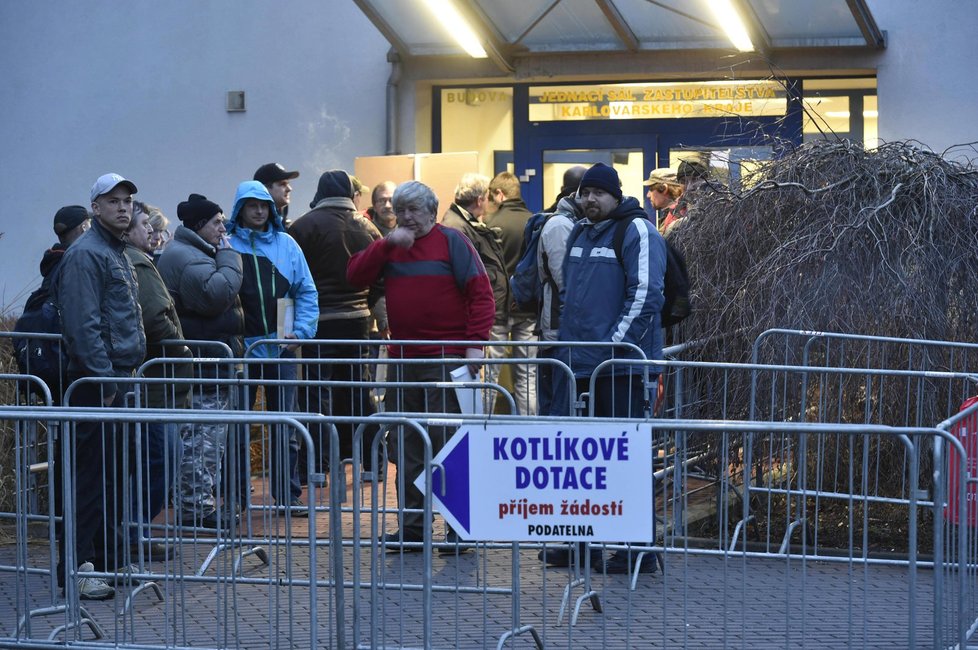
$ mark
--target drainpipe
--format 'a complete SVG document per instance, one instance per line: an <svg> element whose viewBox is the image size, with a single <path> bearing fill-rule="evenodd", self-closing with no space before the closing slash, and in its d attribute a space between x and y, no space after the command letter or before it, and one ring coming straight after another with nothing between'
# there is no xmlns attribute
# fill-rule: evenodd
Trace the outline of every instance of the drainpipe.
<svg viewBox="0 0 978 650"><path fill-rule="evenodd" d="M387 53L387 60L391 65L391 73L386 86L386 155L396 155L400 153L398 149L398 90L402 72L400 55L392 47Z"/></svg>

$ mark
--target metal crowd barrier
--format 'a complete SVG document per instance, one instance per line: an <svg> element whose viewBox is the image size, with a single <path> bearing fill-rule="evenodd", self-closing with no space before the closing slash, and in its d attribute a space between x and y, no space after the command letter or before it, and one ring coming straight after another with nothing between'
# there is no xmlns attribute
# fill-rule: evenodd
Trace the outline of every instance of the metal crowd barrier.
<svg viewBox="0 0 978 650"><path fill-rule="evenodd" d="M391 478L365 484L344 474L331 457L329 497L310 499L313 526L287 513L251 537L239 526L219 535L170 526L163 539L179 549L174 558L142 558L131 573L119 576L124 606L76 600L70 587L66 601L52 590L43 552L20 535L14 554L5 552L0 572L4 592L17 600L1 643L22 646L51 642L116 647L321 647L652 647L656 645L790 647L944 647L966 643L975 619L973 531L949 523L940 499L929 506L907 508L901 535L909 546L902 560L865 545L869 513L862 511L848 522L854 531L838 549L806 546L804 534L798 543L769 548L745 527L736 533L738 545L727 544L728 530L705 537L690 525L661 531L648 545L594 544L605 560L617 548L665 557L657 574L607 575L587 552L580 567L547 568L537 558L541 544L464 540L460 545L444 541L445 525L426 499L422 515L434 517L417 549L387 549L376 540L406 513L397 507ZM920 448L954 449L955 472L965 476L963 446L952 434L934 429L835 424L651 420L653 451L677 447L680 436L707 435L732 449L741 447L746 436L890 437L908 450L918 472ZM226 420L286 425L309 439L299 421L283 414L175 412L146 409L39 409L8 407L0 409L2 420L27 422L55 418L68 422L65 432L84 421L130 425L149 422ZM420 436L426 448L425 481L431 487L434 468L427 431L434 427L529 422L519 417L474 418L444 413L425 418L385 414L330 423L357 425L357 441L381 459L387 449L380 432L406 428ZM655 516L671 520L683 464L654 481ZM933 474L935 492L947 495L951 487L964 504L966 483L947 484L952 455L946 456ZM534 423L561 427L573 423L622 425L623 421L586 418L533 419ZM755 518L754 526L789 526L794 513L775 510ZM920 548L917 529L931 528L936 541L932 553ZM201 574L200 558L222 544L229 548ZM256 545L269 549L267 566L244 554ZM819 516L810 509L802 527L819 527ZM718 504L731 512L742 512L742 502ZM810 489L799 497L810 504L819 494ZM87 574L115 578L113 571ZM850 502L858 509L856 490Z"/></svg>
<svg viewBox="0 0 978 650"><path fill-rule="evenodd" d="M74 558L74 541L81 529L74 516L63 517L65 568L64 591L55 582L55 552L40 553L23 526L18 528L14 557L0 562L0 572L6 588L18 596L1 619L9 624L4 643L27 644L41 642L73 643L92 640L124 647L151 645L174 647L210 646L215 647L243 647L274 638L278 645L318 647L320 600L325 595L327 612L342 611L342 591L331 591L331 566L317 560L317 526L291 527L294 514L286 509L255 523L256 532L248 533L239 518L231 518L228 528L216 530L180 525L169 508L154 522L155 540L165 544L170 554L152 555L123 544L123 556L105 557L111 542L96 545L95 567L79 573L83 558ZM227 411L218 413L146 409L2 407L0 418L9 423L60 421L63 454L55 461L64 484L64 511L76 513L75 500L83 495L73 487L88 469L104 487L118 486L113 499L103 500L103 517L96 535L111 541L113 522L122 536L143 526L137 514L142 491L136 488L132 446L139 447L138 427L156 423L258 423L284 426L309 439L305 428L288 415ZM101 469L74 465L76 428L80 425L97 427L111 462ZM116 602L80 600L80 579L100 578L117 586ZM285 620L304 624L285 626L280 618L266 616L273 606ZM18 502L16 516L24 520L23 505Z"/></svg>
<svg viewBox="0 0 978 650"><path fill-rule="evenodd" d="M43 544L27 522L57 522L52 504L37 512L30 503L29 454L15 454L16 493L14 546L0 546L0 604L0 647L75 645L90 647L660 647L756 646L761 647L965 647L978 624L974 582L978 541L969 510L953 519L949 503L966 510L977 481L955 427L975 416L975 408L942 422L938 428L887 426L878 409L862 407L866 422L834 423L825 393L830 391L833 405L890 396L876 387L901 381L900 394L926 397L932 384L956 393L972 380L965 371L645 361L651 374L666 368L681 378L669 391L669 413L696 416L711 402L722 416L716 419L616 419L462 415L429 407L337 417L299 410L302 393L384 388L394 405L406 387L445 393L463 390L494 391L509 403L513 396L496 382L308 380L309 366L380 364L354 355L328 360L295 360L235 360L241 370L232 377L187 379L195 391L222 384L238 396L235 410L142 409L149 386L173 384L172 379L133 378L132 408L0 408L0 416L31 445L53 454L47 431L59 431L70 440L78 423L114 424L123 431L120 464L124 477L116 515L139 536L129 572L69 573L67 599L62 598L52 569L57 559L52 531ZM461 426L605 424L619 426L624 422L650 423L656 536L646 544L595 543L566 568L544 567L537 554L562 545L446 539L447 526L428 498L417 513L399 507L396 495L410 480L395 469L403 460L403 441L393 454L388 442L411 431L424 445L424 477L429 495L436 477L430 431ZM143 482L147 481L143 429L151 424L178 425L191 423L228 425L227 454L248 439L247 460L221 479L216 503L230 506L238 517L223 531L183 526L180 509L167 505L153 522L144 522ZM271 499L272 481L286 489L288 441L294 434L303 445L302 512ZM118 579L122 606L77 599L77 577ZM422 540L392 550L377 540L398 529L407 514L420 514L426 523ZM658 568L656 574L605 575L602 562L618 549ZM882 448L896 451L897 489L877 479ZM247 411L258 385L283 407L283 412ZM747 376L747 400L734 405L734 375ZM276 380L253 374L261 364L279 366ZM172 558L145 551L146 543L173 548ZM176 480L174 460L166 458L163 483ZM143 367L175 365L185 359L159 359ZM229 363L226 359L193 359L195 366ZM60 470L76 474L64 449ZM246 477L254 494L232 491ZM711 471L718 481L707 488L701 479ZM298 368L295 378L280 378L289 365ZM560 372L562 363L536 359ZM529 361L500 358L499 366ZM596 372L585 398L595 393ZM574 393L575 409L586 408ZM640 363L618 360L608 366Z"/></svg>
<svg viewBox="0 0 978 650"><path fill-rule="evenodd" d="M770 435L746 436L739 447L694 435L681 438L676 448L663 450L665 467L683 464L690 484L683 486L683 491L701 486L719 490L718 500L742 500L750 509L730 523L720 517L719 527L748 525L761 509L768 520L772 510L781 507L790 511L801 508L800 496L813 488L816 519L821 510L839 507L854 498L883 517L896 508L902 512L916 503L918 507L929 507L934 502L927 482L911 480L913 458L921 458L925 470L931 467L934 451L926 447L915 455L885 439L804 436L799 438ZM690 362L674 361L647 361L654 369L667 369L673 374L675 414L685 417L729 421L749 419L751 414L763 413L771 422L846 422L907 426L901 422L886 421L887 410L863 405L873 393L873 385L886 384L916 387L922 401L933 395L922 387L933 383L942 389L963 390L974 382L972 373L866 368ZM770 395L773 409L764 404L729 404L738 393L760 401L759 396ZM789 543L769 530L762 541L770 548ZM731 479L742 467L751 467L751 481L740 483ZM808 543L818 549L822 532L814 527ZM608 361L595 374L626 362ZM757 385L778 386L775 392L756 390ZM898 411L899 419L914 404L903 404ZM801 534L796 521L785 533ZM957 409L939 413L940 421L952 415ZM834 408L824 408L826 401L833 402Z"/></svg>

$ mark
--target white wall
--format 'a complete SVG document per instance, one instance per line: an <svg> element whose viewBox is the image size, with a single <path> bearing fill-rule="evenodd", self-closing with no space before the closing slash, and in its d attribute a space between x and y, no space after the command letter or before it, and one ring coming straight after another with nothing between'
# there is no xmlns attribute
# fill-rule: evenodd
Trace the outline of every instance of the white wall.
<svg viewBox="0 0 978 650"><path fill-rule="evenodd" d="M0 308L19 311L25 296L39 284L38 262L44 250L56 240L51 229L54 212L64 204L89 205L89 188L100 174L113 170L133 180L140 190L136 198L158 206L176 222L176 205L191 192L203 193L230 212L237 182L250 179L258 165L275 160L303 174L293 183L292 216L303 215L314 194L319 173L331 167L352 169L355 156L383 154L388 43L350 0L171 0L156 2L33 0L0 3L0 176L0 232ZM224 109L227 90L246 90L247 112L230 114Z"/></svg>
<svg viewBox="0 0 978 650"><path fill-rule="evenodd" d="M978 2L962 2L958 0L933 0L923 3L918 0L869 0L868 4L880 28L887 32L888 44L878 66L879 137L885 141L914 139L940 153L948 147L978 140L978 86L975 82L973 70L978 57ZM959 150L950 153L950 157L975 157L974 150Z"/></svg>

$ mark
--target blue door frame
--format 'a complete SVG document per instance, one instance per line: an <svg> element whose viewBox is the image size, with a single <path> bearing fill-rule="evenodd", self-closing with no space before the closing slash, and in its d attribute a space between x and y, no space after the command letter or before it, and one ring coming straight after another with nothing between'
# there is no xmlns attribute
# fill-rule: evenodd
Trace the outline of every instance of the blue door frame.
<svg viewBox="0 0 978 650"><path fill-rule="evenodd" d="M783 117L761 117L741 118L735 117L634 120L592 120L549 122L529 122L529 84L513 84L513 159L516 175L523 176L528 169L537 171L523 185L522 191L525 202L532 211L540 211L554 197L543 197L543 152L549 150L588 149L642 149L647 173L657 164L664 167L668 162L670 149L705 147L748 147L771 146L776 157L783 149L800 145L802 141L802 119L801 84L795 79L787 84L787 114ZM433 116L433 149L440 150L440 110L435 110ZM440 107L438 96L441 87L434 87L434 107Z"/></svg>
<svg viewBox="0 0 978 650"><path fill-rule="evenodd" d="M524 175L527 169L537 170L523 185L524 200L532 211L539 210L554 197L543 197L542 167L544 151L574 149L642 149L647 173L655 166L668 165L670 150L675 148L773 146L777 156L785 146L798 146L802 140L802 108L799 83L793 82L788 85L787 115L782 117L732 118L699 118L632 120L591 120L531 123L528 118L529 84L514 85L513 113L514 131L514 162L517 175Z"/></svg>

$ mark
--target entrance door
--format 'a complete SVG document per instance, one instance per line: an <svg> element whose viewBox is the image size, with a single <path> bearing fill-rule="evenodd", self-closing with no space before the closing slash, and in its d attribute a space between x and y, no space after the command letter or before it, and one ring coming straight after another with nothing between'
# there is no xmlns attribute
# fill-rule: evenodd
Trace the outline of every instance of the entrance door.
<svg viewBox="0 0 978 650"><path fill-rule="evenodd" d="M626 136L566 135L529 138L527 150L516 154L524 154L527 162L534 161L522 168L517 164L518 171L523 177L523 196L530 210L537 211L550 207L560 190L564 172L571 167L578 165L589 167L596 163L601 162L616 169L622 182L623 193L641 199L644 193L642 183L647 177L648 171L657 165L657 136L645 134L640 136L630 135Z"/></svg>

